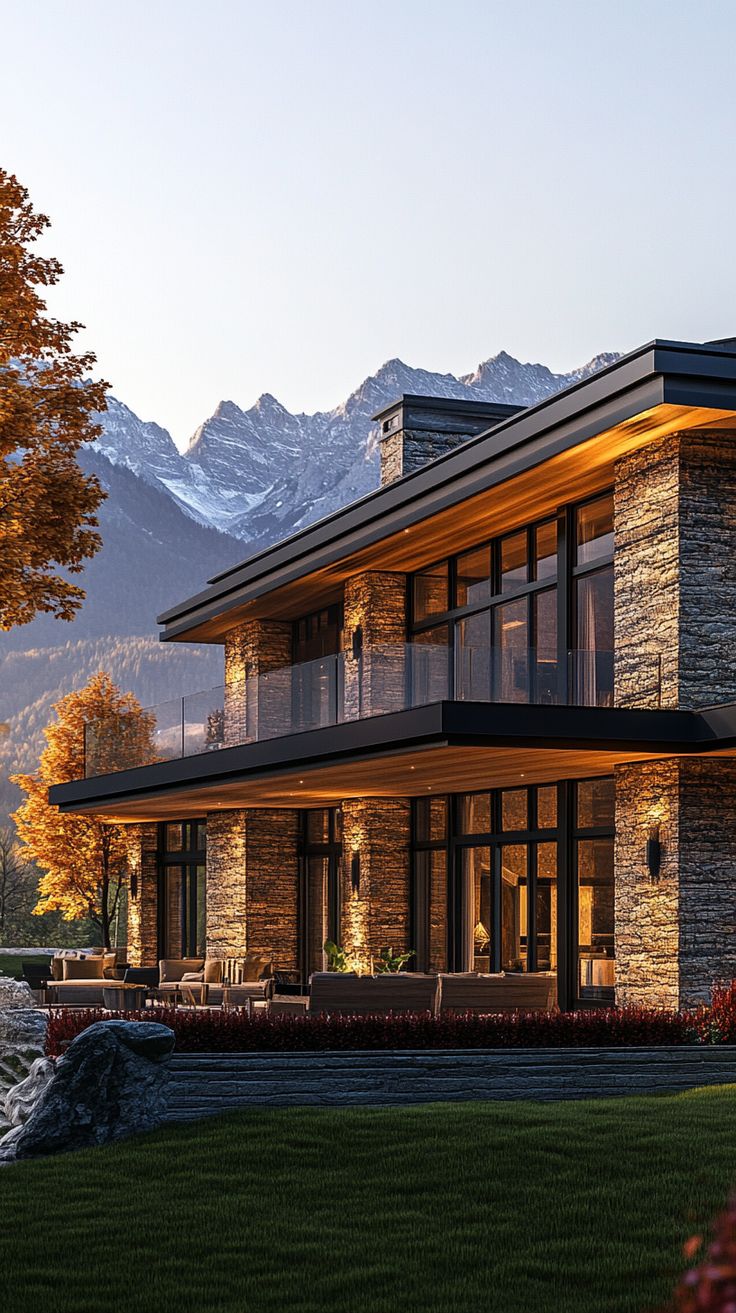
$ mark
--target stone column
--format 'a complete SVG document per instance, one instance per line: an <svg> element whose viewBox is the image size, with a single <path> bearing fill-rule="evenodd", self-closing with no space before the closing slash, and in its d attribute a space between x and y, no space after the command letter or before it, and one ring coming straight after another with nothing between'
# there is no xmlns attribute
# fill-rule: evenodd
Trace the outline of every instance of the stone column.
<svg viewBox="0 0 736 1313"><path fill-rule="evenodd" d="M344 594L344 640L345 644L344 705L345 719L354 719L403 709L405 705L407 618L406 575L392 572L367 572L346 580ZM358 642L361 655L354 655L354 638Z"/></svg>
<svg viewBox="0 0 736 1313"><path fill-rule="evenodd" d="M295 970L298 964L298 857L299 815L297 811L269 809L237 809L210 813L207 818L207 953L211 957L241 956L248 950L273 949L276 966L286 970Z"/></svg>
<svg viewBox="0 0 736 1313"><path fill-rule="evenodd" d="M157 858L158 836L156 822L126 826L126 837L129 855L129 879L127 925L127 957L131 966L144 967L156 966L158 959L158 862Z"/></svg>
<svg viewBox="0 0 736 1313"><path fill-rule="evenodd" d="M657 669L662 662L661 706L688 708L736 700L736 662L732 659L736 641L736 450L731 433L696 429L660 439L618 460L615 475L615 665L616 703L620 706L657 706Z"/></svg>
<svg viewBox="0 0 736 1313"><path fill-rule="evenodd" d="M291 623L269 620L249 620L228 633L225 640L225 746L267 738L288 731L291 715L292 628Z"/></svg>
<svg viewBox="0 0 736 1313"><path fill-rule="evenodd" d="M207 814L206 895L206 943L208 956L218 958L245 955L247 943L246 916L246 818L248 814L244 809L218 810Z"/></svg>
<svg viewBox="0 0 736 1313"><path fill-rule="evenodd" d="M736 760L720 758L693 757L627 764L616 768L616 1003L686 1008L709 998L713 982L736 976ZM659 829L662 855L659 876L652 877L646 864L646 843L656 825Z"/></svg>
<svg viewBox="0 0 736 1313"><path fill-rule="evenodd" d="M390 946L400 952L414 947L409 942L410 841L410 803L408 799L367 799L349 799L342 804L343 820L343 853L341 887L341 944L358 968L367 972L383 946ZM353 854L360 858L359 888L353 888Z"/></svg>

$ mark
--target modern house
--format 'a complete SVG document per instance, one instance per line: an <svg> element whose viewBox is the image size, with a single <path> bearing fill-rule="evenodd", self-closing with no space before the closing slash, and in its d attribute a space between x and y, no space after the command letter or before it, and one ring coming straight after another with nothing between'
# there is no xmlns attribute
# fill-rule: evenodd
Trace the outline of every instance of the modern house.
<svg viewBox="0 0 736 1313"><path fill-rule="evenodd" d="M222 644L226 687L156 708L156 760L142 765L126 757L125 734L103 724L87 726L87 778L51 790L61 810L91 813L130 825L129 957L144 966L161 956L242 954L248 948L273 948L278 968L303 981L323 966L322 942L334 938L365 971L384 945L414 950L416 969L482 972L556 970L562 1007L609 1001L677 1006L707 997L714 979L736 975L736 342L696 344L656 341L531 409L405 395L381 413L381 488L210 581L205 589L159 617L162 641Z"/></svg>

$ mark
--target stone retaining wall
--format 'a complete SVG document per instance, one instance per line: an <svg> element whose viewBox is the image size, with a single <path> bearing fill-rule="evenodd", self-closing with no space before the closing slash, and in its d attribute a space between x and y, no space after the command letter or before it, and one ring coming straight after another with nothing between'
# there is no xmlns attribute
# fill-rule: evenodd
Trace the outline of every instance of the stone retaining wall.
<svg viewBox="0 0 736 1313"><path fill-rule="evenodd" d="M441 1051L376 1051L292 1053L173 1054L168 1121L190 1120L247 1106L352 1105L380 1106L442 1101L509 1100L529 1099L545 1101L682 1091L702 1085L736 1084L736 1047L691 1047Z"/></svg>

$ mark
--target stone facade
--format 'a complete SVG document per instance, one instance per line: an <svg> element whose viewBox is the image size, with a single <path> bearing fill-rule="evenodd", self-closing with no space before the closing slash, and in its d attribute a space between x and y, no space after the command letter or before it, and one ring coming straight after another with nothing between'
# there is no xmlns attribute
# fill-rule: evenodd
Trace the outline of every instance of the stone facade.
<svg viewBox="0 0 736 1313"><path fill-rule="evenodd" d="M380 484L384 486L421 468L441 456L456 449L468 440L468 433L456 433L411 429L407 428L383 438L380 444Z"/></svg>
<svg viewBox="0 0 736 1313"><path fill-rule="evenodd" d="M410 835L410 804L408 799L385 799L368 798L347 800L343 804L343 849L341 897L342 945L359 969L370 970L371 962L385 945L404 952L413 946L409 943ZM360 859L360 880L358 890L353 889L352 872L352 854L358 854Z"/></svg>
<svg viewBox="0 0 736 1313"><path fill-rule="evenodd" d="M725 758L690 758L630 764L616 768L616 914L617 1002L673 1007L689 1006L709 998L712 982L736 976L736 761ZM658 826L663 854L658 877L651 877L645 860L646 844L654 826Z"/></svg>
<svg viewBox="0 0 736 1313"><path fill-rule="evenodd" d="M298 964L298 857L299 813L291 810L259 809L237 809L210 813L207 818L207 953L213 957L240 956L250 949L273 949L277 968L295 970Z"/></svg>
<svg viewBox="0 0 736 1313"><path fill-rule="evenodd" d="M344 595L344 626L345 656L344 693L345 718L350 719L404 709L406 693L406 653L407 613L406 578L404 574L389 572L367 572L346 580ZM353 642L358 629L362 636L362 653L359 657L353 656Z"/></svg>
<svg viewBox="0 0 736 1313"><path fill-rule="evenodd" d="M225 745L232 745L269 737L288 730L291 711L291 699L292 627L290 623L266 620L249 620L228 633L225 640ZM259 677L270 675L268 680Z"/></svg>
<svg viewBox="0 0 736 1313"><path fill-rule="evenodd" d="M657 703L658 666L661 661L661 706L688 708L736 700L736 661L732 658L736 642L736 455L731 434L708 431L691 431L662 438L618 461L615 478L615 673L617 706L651 706Z"/></svg>
<svg viewBox="0 0 736 1313"><path fill-rule="evenodd" d="M248 814L244 809L210 811L207 815L206 942L208 955L214 957L242 956L247 949L246 898L246 818Z"/></svg>
<svg viewBox="0 0 736 1313"><path fill-rule="evenodd" d="M129 855L129 889L127 934L128 960L132 966L143 967L155 966L158 959L158 896L157 825L153 823L126 826L126 837Z"/></svg>

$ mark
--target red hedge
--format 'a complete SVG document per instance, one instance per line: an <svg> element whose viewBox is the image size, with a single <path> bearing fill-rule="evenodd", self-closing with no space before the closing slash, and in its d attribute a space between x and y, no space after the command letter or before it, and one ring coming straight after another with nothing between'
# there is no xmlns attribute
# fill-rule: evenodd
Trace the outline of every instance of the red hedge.
<svg viewBox="0 0 736 1313"><path fill-rule="evenodd" d="M243 1011L190 1010L165 1008L126 1013L112 1013L98 1009L57 1009L51 1013L47 1040L49 1054L57 1055L68 1042L95 1021L120 1017L133 1020L157 1020L173 1028L178 1052L302 1051L368 1049L449 1049L555 1047L611 1047L671 1045L698 1043L731 1042L729 1029L720 1040L706 1034L707 1026L693 1015L632 1007L619 1009L548 1013L432 1016L428 1013L375 1016L268 1016L261 1012L250 1017Z"/></svg>
<svg viewBox="0 0 736 1313"><path fill-rule="evenodd" d="M726 1211L716 1220L714 1238L698 1266L687 1271L678 1285L670 1313L736 1313L736 1197L732 1197ZM702 1249L702 1237L696 1235L690 1238L684 1248L685 1257L691 1261Z"/></svg>

